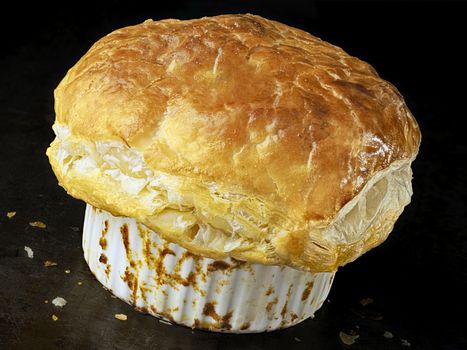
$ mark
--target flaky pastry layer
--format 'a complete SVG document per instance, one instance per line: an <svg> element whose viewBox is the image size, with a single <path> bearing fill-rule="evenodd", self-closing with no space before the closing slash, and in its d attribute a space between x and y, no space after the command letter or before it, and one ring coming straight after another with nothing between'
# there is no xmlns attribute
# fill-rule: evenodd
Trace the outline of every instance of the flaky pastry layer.
<svg viewBox="0 0 467 350"><path fill-rule="evenodd" d="M333 271L338 267L353 260L385 239L404 206L408 204L412 193L410 161L398 161L374 176L357 196L345 206L331 222L318 224L311 222L301 223L288 216L284 209L257 197L242 193L235 192L216 183L200 183L196 179L173 175L152 170L145 162L141 154L125 145L114 141L93 143L71 136L67 127L56 124L54 128L58 136L47 152L54 171L63 187L73 196L93 205L118 215L133 217L159 233L166 239L179 244L195 253L213 258L234 257L241 260L266 264L285 264L297 268L315 271Z"/></svg>
<svg viewBox="0 0 467 350"><path fill-rule="evenodd" d="M213 257L229 255L239 259L270 264L283 264L315 271L330 271L352 260L384 240L411 196L410 164L417 154L421 136L418 126L399 93L391 84L380 78L370 65L346 54L343 50L300 30L253 15L226 15L187 21L171 20L151 21L118 30L97 41L67 74L55 91L56 138L47 154L60 182L71 195L114 214L134 217L158 232L167 240L176 242L196 253Z"/></svg>

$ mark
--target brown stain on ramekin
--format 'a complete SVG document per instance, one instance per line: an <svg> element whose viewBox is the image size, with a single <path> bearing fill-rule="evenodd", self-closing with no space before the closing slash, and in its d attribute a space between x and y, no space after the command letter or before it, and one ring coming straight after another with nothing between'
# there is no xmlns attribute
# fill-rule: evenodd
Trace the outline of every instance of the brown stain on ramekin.
<svg viewBox="0 0 467 350"><path fill-rule="evenodd" d="M126 254L129 261L131 260L131 250L129 240L129 235L128 226L125 222L120 228L120 231Z"/></svg>
<svg viewBox="0 0 467 350"><path fill-rule="evenodd" d="M149 267L155 270L155 282L158 287L165 285L167 285L178 290L179 286L191 287L196 291L203 296L205 295L205 291L201 290L198 282L198 278L205 279L205 278L200 261L201 258L189 252L184 252L181 256L177 258L172 272L168 272L165 265L165 257L168 255L176 256L175 252L169 247L171 243L166 243L157 248L157 254L151 254L152 258L147 259L146 261ZM184 262L189 259L192 259L194 263L194 268L192 272L191 270L186 278L181 275L181 269ZM144 248L146 251L145 255L150 253L150 248Z"/></svg>
<svg viewBox="0 0 467 350"><path fill-rule="evenodd" d="M149 268L154 268L156 264L155 258L154 255L151 250L152 244L152 242L149 236L149 232L145 230L143 232L142 229L138 224L138 230L143 241L142 252L142 258L146 263Z"/></svg>
<svg viewBox="0 0 467 350"><path fill-rule="evenodd" d="M145 238L149 233L150 232L141 225L142 224L137 223L137 227L138 233L141 239L144 240Z"/></svg>
<svg viewBox="0 0 467 350"><path fill-rule="evenodd" d="M243 269L248 271L253 275L254 275L254 271L252 267L249 263L231 258L230 257L231 264L221 260L216 260L208 265L207 268L207 274L209 274L213 272L220 271L226 274L230 273L236 269Z"/></svg>
<svg viewBox="0 0 467 350"><path fill-rule="evenodd" d="M211 317L217 323L209 325L209 329L219 329L230 330L232 327L230 323L230 320L232 316L233 311L230 311L226 314L224 316L220 316L215 310L215 306L216 302L212 301L214 302L209 302L204 305L203 310L203 315Z"/></svg>
<svg viewBox="0 0 467 350"><path fill-rule="evenodd" d="M106 266L105 273L108 279L110 276L111 268L111 264L107 264Z"/></svg>
<svg viewBox="0 0 467 350"><path fill-rule="evenodd" d="M220 319L219 315L216 313L214 305L217 304L214 302L209 302L205 304L203 308L203 314L212 318L217 321Z"/></svg>
<svg viewBox="0 0 467 350"><path fill-rule="evenodd" d="M302 294L301 300L303 301L307 300L310 294L314 284L313 281L308 281L310 282L307 282L303 291Z"/></svg>
<svg viewBox="0 0 467 350"><path fill-rule="evenodd" d="M107 247L107 241L106 236L108 232L109 227L109 223L108 220L105 220L104 223L104 227L101 233L101 236L99 240L99 244L104 251Z"/></svg>
<svg viewBox="0 0 467 350"><path fill-rule="evenodd" d="M233 266L226 262L219 260L217 260L212 263L208 265L207 270L208 272L219 271L224 271L229 269Z"/></svg>
<svg viewBox="0 0 467 350"><path fill-rule="evenodd" d="M135 273L131 272L128 266L127 266L124 274L121 278L127 285L131 291L130 300L130 302L134 304L135 303L137 299L138 287L138 279Z"/></svg>
<svg viewBox="0 0 467 350"><path fill-rule="evenodd" d="M247 322L243 324L242 325L240 328L240 330L246 330L250 328L250 324L251 323Z"/></svg>
<svg viewBox="0 0 467 350"><path fill-rule="evenodd" d="M105 264L107 264L108 260L107 256L103 253L102 253L99 258L99 262Z"/></svg>
<svg viewBox="0 0 467 350"><path fill-rule="evenodd" d="M278 298L275 298L275 299L268 303L266 307L266 311L270 314L272 311L272 307L278 303Z"/></svg>
<svg viewBox="0 0 467 350"><path fill-rule="evenodd" d="M171 249L167 247L166 247L160 252L160 256L163 257L165 257L167 255L171 255L176 256L175 252Z"/></svg>
<svg viewBox="0 0 467 350"><path fill-rule="evenodd" d="M286 319L287 315L287 308L290 297L293 284L291 284L288 289L287 296L281 311L281 315L282 319L281 323L281 327L286 325L287 323Z"/></svg>
<svg viewBox="0 0 467 350"><path fill-rule="evenodd" d="M133 259L132 254L132 250L130 245L128 224L124 223L120 228L120 232L121 234L122 240L129 265L134 269L138 268L136 263ZM140 261L138 265L142 265Z"/></svg>
<svg viewBox="0 0 467 350"><path fill-rule="evenodd" d="M173 323L176 323L173 317L169 312L161 310L157 310L155 306L150 306L149 308L145 307L140 307L136 306L133 308L138 311L144 313L155 315L156 317L163 318Z"/></svg>
<svg viewBox="0 0 467 350"><path fill-rule="evenodd" d="M244 261L238 260L234 258L231 258L231 260L233 264L233 268L244 267L242 266L248 265L248 263Z"/></svg>
<svg viewBox="0 0 467 350"><path fill-rule="evenodd" d="M141 297L143 300L146 305L148 303L146 293L150 292L150 288L148 288L142 285L140 285L139 288L140 293Z"/></svg>
<svg viewBox="0 0 467 350"><path fill-rule="evenodd" d="M99 240L99 244L103 250L105 250L107 246L107 239L105 237L101 237Z"/></svg>
<svg viewBox="0 0 467 350"><path fill-rule="evenodd" d="M270 295L274 292L274 290L272 286L270 286L266 292L265 296L269 296Z"/></svg>

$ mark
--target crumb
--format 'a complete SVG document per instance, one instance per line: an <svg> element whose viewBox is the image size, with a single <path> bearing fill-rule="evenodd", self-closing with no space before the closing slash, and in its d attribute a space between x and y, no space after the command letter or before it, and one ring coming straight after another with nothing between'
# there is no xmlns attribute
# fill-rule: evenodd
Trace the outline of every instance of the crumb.
<svg viewBox="0 0 467 350"><path fill-rule="evenodd" d="M79 281L77 283L80 287L83 283L84 282Z"/></svg>
<svg viewBox="0 0 467 350"><path fill-rule="evenodd" d="M401 342L402 346L408 347L412 346L410 345L412 344L405 339L401 339Z"/></svg>
<svg viewBox="0 0 467 350"><path fill-rule="evenodd" d="M339 332L339 337L342 343L346 345L351 345L355 343L355 342L359 337L359 335L355 334L348 334L344 332L340 331L342 332Z"/></svg>
<svg viewBox="0 0 467 350"><path fill-rule="evenodd" d="M10 211L12 212L7 212L6 216L10 219L14 217L16 215L16 211Z"/></svg>
<svg viewBox="0 0 467 350"><path fill-rule="evenodd" d="M117 299L117 296L116 296L112 294L111 297L112 298Z"/></svg>
<svg viewBox="0 0 467 350"><path fill-rule="evenodd" d="M79 228L77 227L72 226L70 227L72 231L77 232L79 231Z"/></svg>
<svg viewBox="0 0 467 350"><path fill-rule="evenodd" d="M301 342L301 339L297 337L295 337L294 340L298 342Z"/></svg>
<svg viewBox="0 0 467 350"><path fill-rule="evenodd" d="M34 222L29 222L29 224L30 226L39 228L44 229L46 228L46 224L40 221L32 221Z"/></svg>
<svg viewBox="0 0 467 350"><path fill-rule="evenodd" d="M71 272L71 271L67 269L68 270L63 271L67 274L70 274Z"/></svg>
<svg viewBox="0 0 467 350"><path fill-rule="evenodd" d="M30 247L26 246L24 246L24 250L26 251L27 255L28 258L32 259L34 257L34 253L32 249Z"/></svg>
<svg viewBox="0 0 467 350"><path fill-rule="evenodd" d="M49 301L48 300L44 300L44 303L47 304L48 304Z"/></svg>
<svg viewBox="0 0 467 350"><path fill-rule="evenodd" d="M53 321L57 321L58 319L58 317L54 314L52 314L52 319Z"/></svg>
<svg viewBox="0 0 467 350"><path fill-rule="evenodd" d="M384 337L384 338L388 339L392 339L394 337L393 333L389 332L390 331L385 331L383 335Z"/></svg>
<svg viewBox="0 0 467 350"><path fill-rule="evenodd" d="M44 266L47 267L51 267L59 265L57 263L52 261L47 260L45 261L44 262Z"/></svg>
<svg viewBox="0 0 467 350"><path fill-rule="evenodd" d="M362 306L366 306L374 302L375 301L371 298L363 298L365 299L361 299L359 302Z"/></svg>
<svg viewBox="0 0 467 350"><path fill-rule="evenodd" d="M67 302L64 298L60 297L57 297L52 300L52 304L53 304L58 307L64 307L67 303Z"/></svg>
<svg viewBox="0 0 467 350"><path fill-rule="evenodd" d="M127 316L124 314L115 314L115 318L122 321L126 321L127 320Z"/></svg>
<svg viewBox="0 0 467 350"><path fill-rule="evenodd" d="M171 325L173 324L168 321L161 319L159 319L159 322L167 325Z"/></svg>

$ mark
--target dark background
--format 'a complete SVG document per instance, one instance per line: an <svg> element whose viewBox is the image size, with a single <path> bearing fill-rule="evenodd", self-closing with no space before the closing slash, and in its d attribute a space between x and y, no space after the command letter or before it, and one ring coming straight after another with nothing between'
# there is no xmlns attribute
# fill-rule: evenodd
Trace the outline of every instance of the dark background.
<svg viewBox="0 0 467 350"><path fill-rule="evenodd" d="M127 1L113 1L106 4L75 2L63 2L49 8L19 3L1 9L0 80L0 349L133 349L146 348L169 349L342 349L407 349L402 340L407 340L413 349L466 349L467 273L466 245L467 188L465 125L465 103L467 58L464 53L467 10L463 3L399 2L326 3L294 0L284 1L256 1L192 2L175 0L149 6ZM98 38L119 27L138 23L148 18L159 19L170 17L184 19L224 13L245 13L259 14L300 28L344 48L347 52L371 63L382 76L397 86L419 122L423 136L420 153L414 164L414 197L385 243L339 271L329 298L315 318L287 330L257 335L220 335L159 323L155 318L137 313L124 303L111 297L90 274L82 256L80 237L85 204L67 196L57 184L43 152L54 137L50 127L53 122L53 90L65 73ZM339 341L339 331L355 332L361 336L348 348ZM58 294L68 300L68 306L59 311L49 303ZM45 230L29 227L28 222L42 220L48 225ZM126 323L113 319L114 313L125 313L129 317ZM23 249L26 244L34 250L34 259L28 259ZM58 267L45 269L43 260L57 261ZM364 308L358 301L368 297L375 301ZM385 330L394 333L393 340L382 337ZM9 220L6 216L7 211L17 211L17 215ZM59 316L57 323L51 320L52 312Z"/></svg>

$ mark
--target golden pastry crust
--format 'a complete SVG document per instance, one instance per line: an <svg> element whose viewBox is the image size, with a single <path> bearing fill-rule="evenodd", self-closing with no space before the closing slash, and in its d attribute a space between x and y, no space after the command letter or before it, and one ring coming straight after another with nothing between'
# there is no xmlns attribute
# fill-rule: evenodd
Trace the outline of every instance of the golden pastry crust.
<svg viewBox="0 0 467 350"><path fill-rule="evenodd" d="M114 142L141 155L145 167L152 172L179 179L178 191L190 197L183 210L193 213L197 223L208 223L228 234L239 234L246 243L228 252L190 241L192 233L175 237L152 222L161 211L133 198L114 184L102 171L90 176L69 165L65 172L56 157L61 141L57 140L48 152L52 165L62 185L73 195L117 215L132 216L194 252L210 256L232 256L246 260L287 265L316 271L331 270L354 259L386 238L399 214L410 199L410 164L417 154L421 136L418 126L399 93L391 84L380 78L370 65L348 55L342 50L298 29L250 14L244 15L228 15L184 21L170 19L156 22L149 20L139 25L120 29L99 40L68 73L55 91L56 124L69 129L71 144L87 144L91 151L98 142ZM371 189L371 179L379 174L407 176L404 181L386 181L399 188L385 190L396 193L405 191L408 197L393 199L399 205L389 210L381 209L371 224L349 240L345 232L338 236L326 233L343 210ZM219 216L235 218L247 206L250 218L256 228L236 231L224 223L214 224ZM221 194L230 194L222 205L213 196L212 187ZM232 193L243 198L233 200Z"/></svg>

